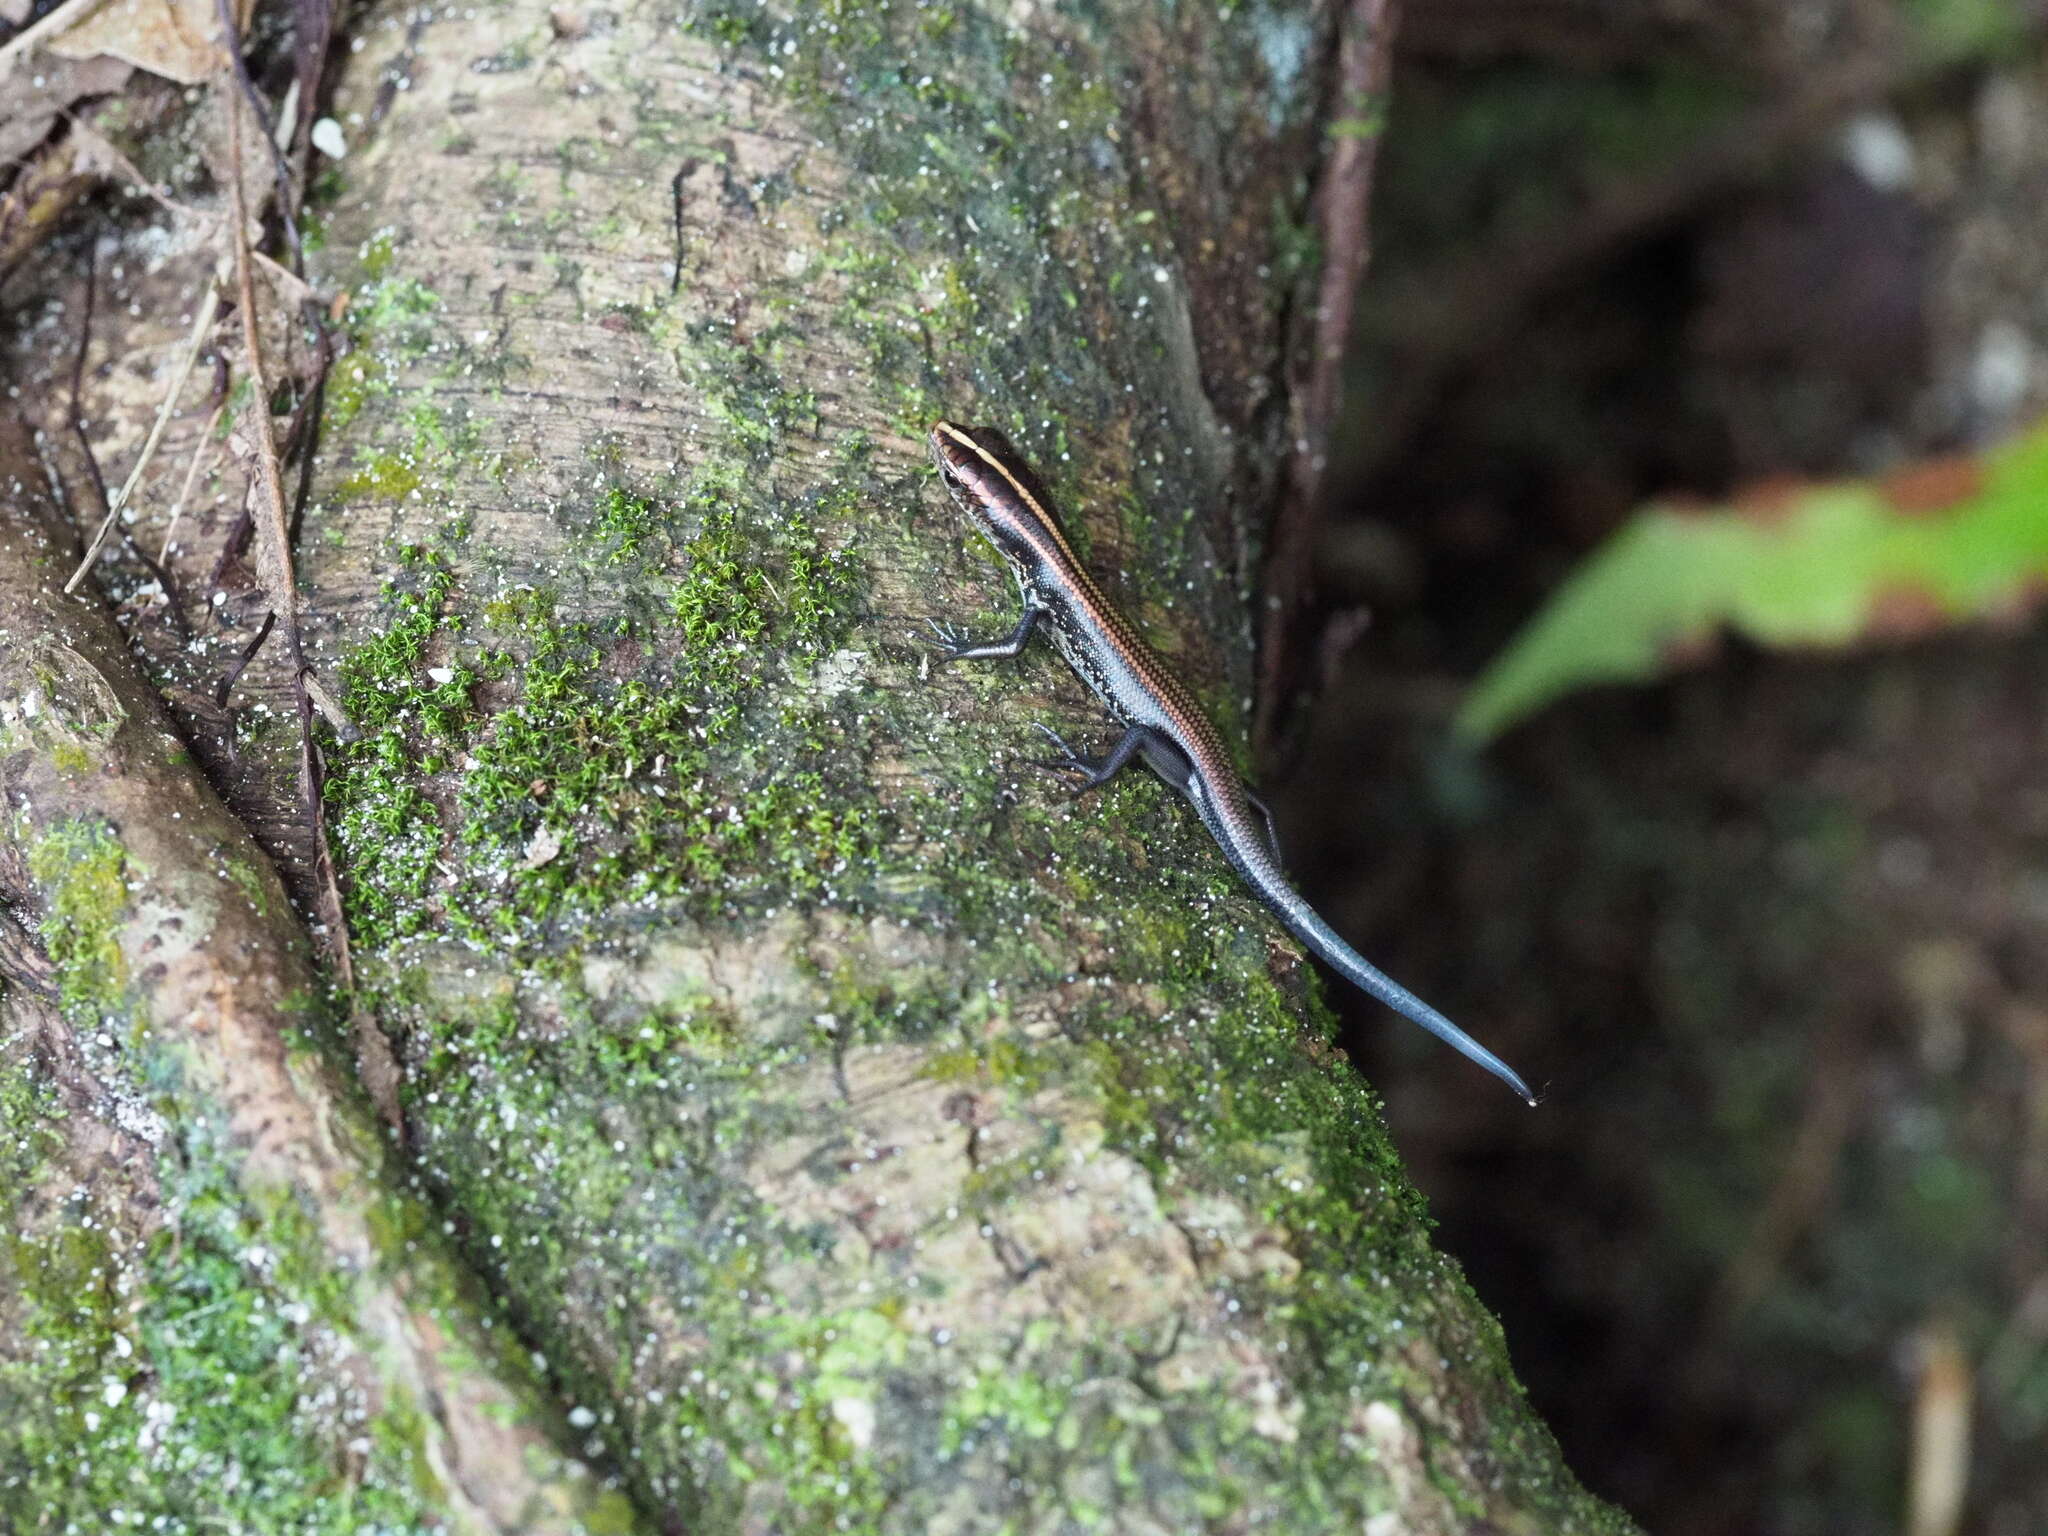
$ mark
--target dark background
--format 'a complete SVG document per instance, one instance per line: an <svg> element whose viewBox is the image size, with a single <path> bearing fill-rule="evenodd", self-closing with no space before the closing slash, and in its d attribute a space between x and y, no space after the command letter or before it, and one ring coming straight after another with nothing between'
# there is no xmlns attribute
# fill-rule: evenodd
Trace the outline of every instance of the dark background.
<svg viewBox="0 0 2048 1536"><path fill-rule="evenodd" d="M1576 694L1477 756L1451 747L1446 724L1462 689L1600 539L1652 496L1722 497L1778 475L1850 476L1993 443L2048 411L2048 87L2039 11L2025 6L1502 6L1459 0L1405 17L1331 519L1319 557L1332 619L1371 619L1339 661L1276 789L1288 842L1310 897L1372 957L1474 1031L1548 1094L1534 1112L1424 1035L1339 988L1349 1048L1386 1097L1396 1136L1457 1254L1508 1329L1518 1368L1579 1473L1662 1535L1905 1531L1916 1411L1960 1390L1974 1411L1964 1532L2048 1531L2048 638L2038 623L1829 654L1767 654L1732 642L1665 684Z"/></svg>

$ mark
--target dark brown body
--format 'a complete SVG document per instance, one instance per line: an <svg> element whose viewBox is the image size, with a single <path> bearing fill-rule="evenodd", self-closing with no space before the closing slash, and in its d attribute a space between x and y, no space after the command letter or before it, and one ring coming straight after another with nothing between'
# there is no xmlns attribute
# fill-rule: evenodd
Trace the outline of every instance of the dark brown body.
<svg viewBox="0 0 2048 1536"><path fill-rule="evenodd" d="M1048 628L1059 651L1126 729L1116 747L1100 762L1084 760L1058 741L1071 768L1087 775L1086 789L1106 781L1137 755L1186 797L1237 872L1294 935L1341 975L1446 1041L1534 1103L1533 1095L1512 1069L1435 1010L1370 965L1315 913L1285 879L1264 808L1249 794L1209 719L1180 681L1105 596L1078 560L1041 486L1000 433L939 422L930 434L934 460L954 501L1013 568L1025 608L1013 633L1000 641L973 644L940 629L948 661L1015 656L1040 624Z"/></svg>

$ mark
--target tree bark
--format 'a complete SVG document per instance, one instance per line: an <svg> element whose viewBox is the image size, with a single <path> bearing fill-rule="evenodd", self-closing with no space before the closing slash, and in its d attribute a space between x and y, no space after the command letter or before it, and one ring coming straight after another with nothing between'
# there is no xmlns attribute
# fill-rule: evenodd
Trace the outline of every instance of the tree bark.
<svg viewBox="0 0 2048 1536"><path fill-rule="evenodd" d="M1095 11L637 5L598 11L519 0L488 9L365 13L331 112L349 140L313 273L345 345L326 382L320 469L297 537L308 661L352 722L325 742L327 819L346 904L357 992L398 1060L406 1169L562 1404L579 1454L623 1489L648 1525L673 1530L1625 1530L1575 1485L1511 1376L1499 1330L1439 1253L1367 1088L1333 1046L1313 979L1163 785L1135 776L1080 804L1036 768L1035 718L1084 737L1101 710L1052 660L935 672L918 633L927 615L1006 630L1015 595L934 490L917 439L937 415L1002 426L1048 478L1097 570L1238 739L1245 731L1259 518L1279 484L1289 320L1313 285L1305 218L1334 54L1331 16L1315 5ZM116 555L100 571L200 759L311 911L319 895L297 781L284 648L268 645L235 683L227 722L204 702L275 603L230 564L195 645L172 644L144 582ZM103 829L128 865L173 868L170 791L79 810L11 812L7 835L30 852L58 813ZM195 251L148 277L157 305L114 306L99 349L121 358L170 342L211 257ZM147 378L103 367L87 387L104 458L131 454L155 405ZM28 858L17 889L62 989L86 958L64 938L62 885ZM106 1010L165 1031L194 1016L136 945ZM173 574L202 591L243 486L233 461ZM193 408L139 497L145 544L202 438ZM9 785L58 783L57 748L15 723ZM225 1091L203 1084L157 1111L215 1125ZM499 1360L477 1376L522 1403L520 1371ZM316 1228L347 1200L299 1186ZM114 941L138 924L145 893L129 891ZM228 1138L252 1166L266 1131Z"/></svg>
<svg viewBox="0 0 2048 1536"><path fill-rule="evenodd" d="M556 1417L516 1347L431 1231L430 1213L391 1184L369 1116L301 1027L318 998L309 954L275 871L204 781L102 604L61 591L81 552L54 516L25 425L0 417L0 604L8 632L0 656L0 785L10 814L0 897L40 914L48 952L11 965L0 1012L4 1024L11 1244L0 1313L11 1326L0 1348L0 1509L8 1529L100 1529L152 1494L130 1487L128 1453L170 1468L169 1507L266 1518L270 1499L288 1497L254 1440L271 1440L276 1455L337 1453L366 1484L365 1509L381 1508L374 1474L399 1474L428 1492L421 1502L462 1529L577 1531L591 1515L631 1518L625 1503L552 1447L545 1426ZM245 1357L203 1314L259 1333L273 1308L301 1333ZM247 1460L258 1464L218 1505L200 1480ZM244 1401L237 1372L255 1376Z"/></svg>

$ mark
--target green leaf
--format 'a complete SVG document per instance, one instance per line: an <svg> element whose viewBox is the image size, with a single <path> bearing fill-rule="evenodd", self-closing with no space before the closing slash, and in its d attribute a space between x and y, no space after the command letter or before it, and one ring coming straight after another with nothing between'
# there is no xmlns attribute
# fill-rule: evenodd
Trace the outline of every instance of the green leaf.
<svg viewBox="0 0 2048 1536"><path fill-rule="evenodd" d="M1723 625L1766 647L1846 647L1873 638L1915 635L1943 626L2022 612L2048 581L2048 421L1975 458L1935 459L1871 481L1774 487L1706 511L1654 505L1639 513L1576 571L1475 683L1462 706L1455 727L1469 742L1482 743L1556 698L1591 683L1652 678L1707 651Z"/></svg>

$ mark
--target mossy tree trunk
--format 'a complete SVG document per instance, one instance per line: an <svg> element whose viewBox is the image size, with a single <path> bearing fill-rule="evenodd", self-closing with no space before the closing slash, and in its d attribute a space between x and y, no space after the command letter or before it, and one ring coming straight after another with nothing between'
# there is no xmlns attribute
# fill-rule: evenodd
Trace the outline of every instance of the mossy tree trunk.
<svg viewBox="0 0 2048 1536"><path fill-rule="evenodd" d="M1260 519L1290 433L1281 362L1315 251L1304 227L1334 20L1317 6L1028 8L556 6L517 0L472 11L370 10L333 109L353 145L322 215L319 285L349 294L299 558L309 657L361 734L327 741L327 806L360 995L398 1062L405 1211L425 1201L531 1357L461 1364L506 1405L559 1403L572 1446L639 1511L590 1503L573 1469L527 1457L531 1515L466 1505L477 1527L618 1520L673 1530L1576 1530L1622 1526L1576 1487L1512 1381L1499 1331L1439 1254L1365 1085L1333 1049L1312 978L1164 787L1138 774L1079 805L1037 768L1036 718L1086 738L1101 712L1051 659L934 673L918 632L927 614L1004 630L1015 598L933 489L917 435L938 414L1000 425L1033 456L1113 590L1241 738ZM280 648L241 676L226 723L204 701L270 606L233 574L188 647L144 612L136 638L206 769L312 906ZM79 992L55 865L33 859L58 825L15 809L10 888L41 927L57 980L8 989L12 1017L148 1016L159 984L133 898L111 889L96 920L118 982ZM97 1392L123 1323L184 1283L191 1199L154 1187L130 1192L164 1242L59 1376L35 1376L49 1298L12 1307L5 1384ZM324 1521L341 1489L447 1457L315 1427L305 1506ZM61 1156L54 1049L16 1052L8 1120L23 1176ZM72 805L60 831L146 862L169 797ZM88 380L105 455L132 454L149 390L106 368ZM177 334L178 314L113 308L98 345L119 358ZM48 731L9 716L12 760L61 779ZM12 1272L45 1274L71 1227L46 1211ZM166 1323L143 1341L152 1401L172 1401ZM226 516L206 524L178 574L200 586ZM171 256L163 292L204 280L204 260ZM109 1062L151 1103L146 1054ZM360 1131L368 1115L335 1088L321 1100ZM198 1117L205 1083L156 1111ZM174 1136L156 1157L208 1166ZM18 1434L0 1477L35 1460Z"/></svg>

